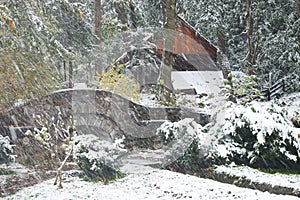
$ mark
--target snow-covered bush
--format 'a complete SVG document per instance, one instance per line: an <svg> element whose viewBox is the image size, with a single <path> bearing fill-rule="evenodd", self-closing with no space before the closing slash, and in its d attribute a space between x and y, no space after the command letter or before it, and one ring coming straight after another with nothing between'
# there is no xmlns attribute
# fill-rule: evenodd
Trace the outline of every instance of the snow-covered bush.
<svg viewBox="0 0 300 200"><path fill-rule="evenodd" d="M163 150L164 148L164 158L163 167L170 168L177 170L185 172L190 171L197 166L202 165L199 154L200 151L199 146L199 142L204 136L203 127L199 124L197 124L193 119L187 118L177 122L166 122L158 129L157 134L163 139L164 145Z"/></svg>
<svg viewBox="0 0 300 200"><path fill-rule="evenodd" d="M216 145L216 151L210 155L215 158L215 162L221 164L234 162L237 164L245 164L253 167L260 168L287 169L300 169L300 163L299 144L295 135L293 136L292 125L288 118L285 108L273 102L263 103L259 103L254 101L244 106L242 105L237 105L229 107L227 110L224 117L224 124L223 124L218 137L218 145Z"/></svg>
<svg viewBox="0 0 300 200"><path fill-rule="evenodd" d="M287 112L285 104L277 100L270 102L262 102L252 101L243 105L228 102L222 106L222 108L216 110L216 123L212 122L203 127L192 122L184 120L174 123L168 122L163 124L158 130L158 134L163 138L165 154L165 163L170 164L164 166L167 168L184 172L195 172L202 167L208 167L217 164L230 164L233 162L239 165L246 165L257 168L288 170L296 170L300 169L300 156L299 143L295 133L289 112Z"/></svg>
<svg viewBox="0 0 300 200"><path fill-rule="evenodd" d="M165 122L165 123L161 125L161 126L157 131L157 135L161 136L161 137L163 141L164 145L168 144L177 137L183 130L181 129L186 129L186 127L184 126L182 127L180 123L181 122Z"/></svg>
<svg viewBox="0 0 300 200"><path fill-rule="evenodd" d="M3 137L1 134L0 137L0 164L7 163L8 163L14 160L15 156L13 154L13 145L10 144L10 142L9 137Z"/></svg>
<svg viewBox="0 0 300 200"><path fill-rule="evenodd" d="M230 73L228 76L228 79L224 81L224 83L226 87L227 92L234 95L239 99L240 99L242 103L248 102L254 100L258 100L263 99L258 88L258 84L257 77L254 75L243 75L243 76Z"/></svg>
<svg viewBox="0 0 300 200"><path fill-rule="evenodd" d="M119 170L119 163L117 158L123 150L119 146L120 143L115 143L113 144L109 142L104 140L100 140L97 136L89 134L91 135L81 135L77 137L74 142L74 157L77 164L84 172L88 180L96 181L100 181L107 182L108 180L112 180L122 176L122 174Z"/></svg>

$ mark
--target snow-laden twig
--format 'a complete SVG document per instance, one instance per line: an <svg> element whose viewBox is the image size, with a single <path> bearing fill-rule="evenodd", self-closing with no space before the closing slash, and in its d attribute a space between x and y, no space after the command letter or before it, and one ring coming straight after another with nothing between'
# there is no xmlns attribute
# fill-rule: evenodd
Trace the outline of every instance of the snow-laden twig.
<svg viewBox="0 0 300 200"><path fill-rule="evenodd" d="M73 144L72 147L67 155L59 168L58 167L57 173L55 177L54 185L57 185L57 182L59 178L59 183L58 187L60 188L64 188L62 186L62 174L61 172L67 161L70 156L72 155L73 151Z"/></svg>

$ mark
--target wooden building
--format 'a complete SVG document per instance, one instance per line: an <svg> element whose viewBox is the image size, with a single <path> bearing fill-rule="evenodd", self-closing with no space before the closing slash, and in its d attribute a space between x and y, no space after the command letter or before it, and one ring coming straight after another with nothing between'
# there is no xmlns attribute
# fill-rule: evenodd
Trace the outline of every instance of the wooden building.
<svg viewBox="0 0 300 200"><path fill-rule="evenodd" d="M184 19L177 15L177 22L176 31L170 31L168 40L169 39L173 40L169 43L173 45L172 47L168 47L163 44L162 38L156 42L157 50L157 54L161 55L164 49L172 52L175 57L175 63L173 67L174 70L183 71L217 71L217 55L218 49L204 37L188 23Z"/></svg>
<svg viewBox="0 0 300 200"><path fill-rule="evenodd" d="M162 29L154 33L152 38L148 38L148 42L155 45L155 49L144 49L146 48L135 49L124 54L117 61L128 66L126 69L127 73L133 75L137 81L141 86L158 84L163 51L170 51L174 60L172 66L168 66L172 70L171 77L173 81L178 87L178 82L172 78L178 78L182 80L189 76L187 71L193 71L193 76L195 81L195 75L201 72L209 71L218 75L217 58L218 48L211 43L183 19L179 16L177 16L176 29L175 31ZM202 84L200 75L197 88L200 88L198 84ZM176 75L172 72L176 71ZM183 77L180 77L182 73ZM185 82L189 84L189 81ZM174 88L169 86L168 88ZM186 88L189 90L192 88ZM180 89L180 84L178 88Z"/></svg>

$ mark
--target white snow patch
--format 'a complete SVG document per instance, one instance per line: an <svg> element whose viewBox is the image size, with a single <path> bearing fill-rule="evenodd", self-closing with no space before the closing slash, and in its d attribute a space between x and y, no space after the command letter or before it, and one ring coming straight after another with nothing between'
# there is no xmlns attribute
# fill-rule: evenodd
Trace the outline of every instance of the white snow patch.
<svg viewBox="0 0 300 200"><path fill-rule="evenodd" d="M199 94L204 93L217 95L221 90L220 91L220 87L222 84L222 72L220 71L174 71L173 70L172 75L173 86L175 90L190 89L195 89L198 95Z"/></svg>
<svg viewBox="0 0 300 200"><path fill-rule="evenodd" d="M278 186L294 188L299 189L300 187L300 175L298 174L278 174L280 173L271 174L262 172L256 169L251 168L246 166L232 166L234 167L226 166L218 166L215 170L219 173L225 172L227 174L233 175L235 176L244 177L252 181L253 182L264 183L269 184L273 186L278 185Z"/></svg>

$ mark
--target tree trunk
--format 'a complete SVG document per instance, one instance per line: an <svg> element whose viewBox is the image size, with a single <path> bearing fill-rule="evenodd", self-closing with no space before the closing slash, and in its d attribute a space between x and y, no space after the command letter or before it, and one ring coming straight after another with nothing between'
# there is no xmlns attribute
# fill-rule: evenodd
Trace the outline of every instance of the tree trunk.
<svg viewBox="0 0 300 200"><path fill-rule="evenodd" d="M64 77L64 81L67 81L67 76L66 69L67 71L66 65L66 61L63 61Z"/></svg>
<svg viewBox="0 0 300 200"><path fill-rule="evenodd" d="M225 53L225 32L223 24L224 24L224 17L225 13L223 8L220 12L220 14L217 27L217 34L219 51L218 54L218 62L221 68L223 76L224 79L228 79L228 75L230 72L230 70L228 64L228 60ZM222 0L220 3L222 4L222 8L224 4L224 1Z"/></svg>
<svg viewBox="0 0 300 200"><path fill-rule="evenodd" d="M137 28L137 20L135 11L134 6L132 2L132 0L130 0L129 4L130 10L130 15L132 28Z"/></svg>
<svg viewBox="0 0 300 200"><path fill-rule="evenodd" d="M296 0L296 12L298 19L300 16L300 0Z"/></svg>
<svg viewBox="0 0 300 200"><path fill-rule="evenodd" d="M69 61L69 88L72 88L73 86L73 68L72 61Z"/></svg>
<svg viewBox="0 0 300 200"><path fill-rule="evenodd" d="M228 79L228 76L230 72L230 70L227 65L228 64L228 60L226 59L225 50L225 42L224 33L220 30L217 31L218 41L219 50L218 55L218 62L221 68L223 77L224 79Z"/></svg>
<svg viewBox="0 0 300 200"><path fill-rule="evenodd" d="M126 2L120 1L115 1L114 4L115 12L116 10L118 20L123 24L123 25L121 29L123 31L127 31L129 29L128 18L126 7Z"/></svg>
<svg viewBox="0 0 300 200"><path fill-rule="evenodd" d="M101 0L94 0L94 22L95 34L98 38L97 44L99 44L101 40Z"/></svg>
<svg viewBox="0 0 300 200"><path fill-rule="evenodd" d="M248 71L249 75L253 75L256 74L255 69L255 48L253 42L253 19L251 11L252 1L253 0L247 0L246 3L246 7L247 13L246 17L247 29L247 47L248 51L247 56L247 61Z"/></svg>
<svg viewBox="0 0 300 200"><path fill-rule="evenodd" d="M176 16L176 0L161 0L164 17L164 22L165 34L163 40L163 46L162 61L160 73L160 78L159 82L164 84L164 86L171 90L173 90L172 82L171 77L172 67L174 63L174 58L172 53L174 41L175 22Z"/></svg>
<svg viewBox="0 0 300 200"><path fill-rule="evenodd" d="M223 76L224 79L228 79L228 74L230 73L229 63L225 53L225 41L224 28L222 24L223 22L222 18L221 21L219 25L218 26L217 32L218 40L219 51L218 54L218 62L221 68Z"/></svg>

